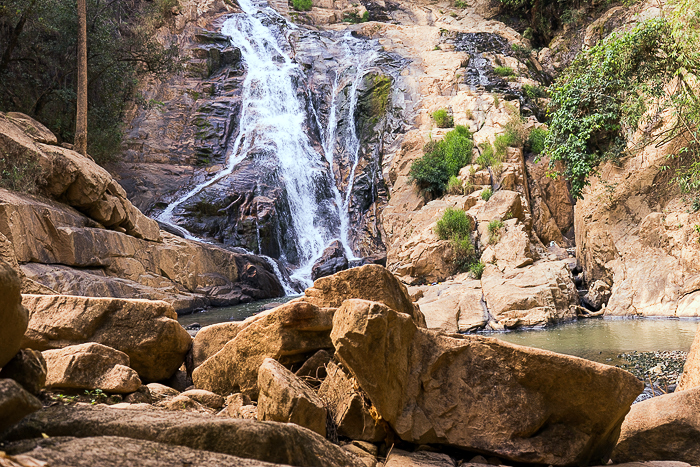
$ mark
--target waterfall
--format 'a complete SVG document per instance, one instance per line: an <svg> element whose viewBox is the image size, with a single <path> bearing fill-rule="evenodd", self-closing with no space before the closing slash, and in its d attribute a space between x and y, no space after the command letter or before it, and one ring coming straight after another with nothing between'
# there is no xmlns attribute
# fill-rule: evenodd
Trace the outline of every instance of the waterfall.
<svg viewBox="0 0 700 467"><path fill-rule="evenodd" d="M281 24L288 30L298 29L265 4L254 4L249 0L240 0L239 4L244 13L231 15L224 23L221 32L229 37L233 46L240 49L247 72L240 97L242 102L238 135L227 150L227 165L213 177L196 186L170 204L157 219L173 226L187 238L196 239L191 233L175 224L175 210L189 200L233 173L237 165L249 158L270 169L284 188L289 215L286 236L280 240L290 251L294 250L297 267L292 276L306 287L311 285L311 268L328 244L339 238L349 259L356 259L349 240L350 224L349 211L355 171L359 163L360 145L354 121L360 84L378 57L377 46L346 34L337 40L344 51L345 58L335 71L327 120L324 125L312 103L307 110L304 100L312 101L310 94L299 93L298 85L306 80L303 68L291 58ZM334 175L335 154L347 155L351 168L345 188ZM314 147L307 133L309 121L316 124L321 134L321 154ZM339 109L340 92L349 89L348 109ZM342 136L337 134L340 121L344 121L347 129ZM284 250L281 259L286 260Z"/></svg>

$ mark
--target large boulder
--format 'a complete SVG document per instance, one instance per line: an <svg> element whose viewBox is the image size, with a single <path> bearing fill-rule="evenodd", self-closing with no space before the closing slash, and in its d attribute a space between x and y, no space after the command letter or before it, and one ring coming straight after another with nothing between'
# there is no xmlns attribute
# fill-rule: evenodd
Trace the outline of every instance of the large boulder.
<svg viewBox="0 0 700 467"><path fill-rule="evenodd" d="M332 347L329 335L332 325L333 309L318 307L303 301L297 300L268 311L263 312L244 321L243 327L221 350L195 369L192 374L193 381L196 387L224 395L241 392L255 398L258 392L257 378L258 370L266 358L272 358L286 365L301 362L317 350Z"/></svg>
<svg viewBox="0 0 700 467"><path fill-rule="evenodd" d="M16 382L10 379L0 379L0 433L9 428L21 420L26 416L40 409L42 405L38 399L24 389Z"/></svg>
<svg viewBox="0 0 700 467"><path fill-rule="evenodd" d="M700 387L695 388L651 398L634 405L625 419L617 446L612 454L614 463L647 461L660 459L687 462L696 466L700 460Z"/></svg>
<svg viewBox="0 0 700 467"><path fill-rule="evenodd" d="M266 358L260 368L258 374L258 385L260 391L258 401L258 419L262 421L274 421L286 423L294 423L316 432L326 438L326 425L327 411L318 395L307 385L290 371L273 359Z"/></svg>
<svg viewBox="0 0 700 467"><path fill-rule="evenodd" d="M530 267L503 272L493 265L487 265L481 280L484 297L490 314L499 325L511 328L522 326L531 326L555 323L576 318L579 297L566 261L539 262Z"/></svg>
<svg viewBox="0 0 700 467"><path fill-rule="evenodd" d="M361 440L371 442L378 442L384 440L387 434L382 423L374 419L370 410L370 405L366 402L362 392L357 389L357 382L335 363L331 362L327 368L327 375L319 389L319 395L326 403L329 409L329 414L337 428L338 435L355 440Z"/></svg>
<svg viewBox="0 0 700 467"><path fill-rule="evenodd" d="M176 321L177 315L172 306L163 301L158 301L68 296L58 296L25 295L22 302L30 313L29 326L22 342L22 347L40 350L56 349L87 342L95 342L121 351L128 355L132 367L145 382L158 381L171 377L181 365L191 345L192 339L184 328Z"/></svg>
<svg viewBox="0 0 700 467"><path fill-rule="evenodd" d="M92 343L87 343L43 352L48 370L46 380L46 387L50 389L65 389L90 390L99 389L109 393L132 393L139 389L141 382L136 372L129 367L129 357L124 353L100 344Z"/></svg>
<svg viewBox="0 0 700 467"><path fill-rule="evenodd" d="M325 277L331 275L348 268L348 261L342 244L339 240L335 240L324 250L320 258L313 264L311 276L314 281L322 277Z"/></svg>
<svg viewBox="0 0 700 467"><path fill-rule="evenodd" d="M151 467L177 467L181 466L214 467L230 466L241 467L279 467L279 465L252 459L246 459L230 455L149 441L133 439L123 437L105 436L84 438L64 437L55 437L8 443L3 449L14 455L20 454L53 465L77 467L121 467L128 466ZM30 465L44 465L38 463Z"/></svg>
<svg viewBox="0 0 700 467"><path fill-rule="evenodd" d="M417 327L410 317L380 304L361 300L348 300L336 311L331 335L338 359L349 369L380 414L403 440L417 444L436 443L491 454L517 462L559 465L584 465L595 459L605 459L610 454L619 434L619 428L631 404L642 389L642 383L629 373L620 369L570 356L506 343L494 338L471 335L442 334Z"/></svg>
<svg viewBox="0 0 700 467"><path fill-rule="evenodd" d="M36 396L45 385L47 373L47 364L41 352L30 349L22 349L17 353L13 359L4 366L0 372L0 378L7 378L12 379L19 383L25 389Z"/></svg>
<svg viewBox="0 0 700 467"><path fill-rule="evenodd" d="M455 467L456 463L449 455L443 453L426 451L408 452L400 449L396 449L391 451L386 460L385 467Z"/></svg>
<svg viewBox="0 0 700 467"><path fill-rule="evenodd" d="M231 340L238 334L239 330L245 327L244 322L222 322L201 328L197 333L192 344L192 361L194 369L199 366L210 357L214 355L218 352Z"/></svg>
<svg viewBox="0 0 700 467"><path fill-rule="evenodd" d="M421 326L425 326L425 320L420 310L412 301L405 286L390 272L385 268L379 265L372 264L339 272L333 275L316 280L313 286L305 291L305 295L302 299L319 307L339 308L345 300L354 298L374 301L382 303L395 310L409 315Z"/></svg>
<svg viewBox="0 0 700 467"><path fill-rule="evenodd" d="M20 293L21 283L16 271L12 269L8 263L0 258L0 298L0 322L3 324L0 327L0 367L2 367L10 361L20 349L20 344L24 333L27 328L28 319L26 309L22 306Z"/></svg>
<svg viewBox="0 0 700 467"><path fill-rule="evenodd" d="M676 391L681 391L697 387L700 387L700 331L697 332L683 369Z"/></svg>
<svg viewBox="0 0 700 467"><path fill-rule="evenodd" d="M273 463L304 467L365 467L356 457L328 441L312 431L294 424L286 424L275 422L262 422L186 412L172 412L149 408L113 408L106 406L90 406L80 405L75 407L58 406L50 407L32 415L11 430L6 436L7 440L41 438L43 433L51 437L62 436L88 437L105 436L118 436L226 454Z"/></svg>
<svg viewBox="0 0 700 467"><path fill-rule="evenodd" d="M448 332L465 332L483 328L488 324L489 316L482 299L481 281L469 278L467 274L462 274L452 279L435 285L415 286L408 290L413 294L420 293L420 297L416 302L424 315L428 328Z"/></svg>

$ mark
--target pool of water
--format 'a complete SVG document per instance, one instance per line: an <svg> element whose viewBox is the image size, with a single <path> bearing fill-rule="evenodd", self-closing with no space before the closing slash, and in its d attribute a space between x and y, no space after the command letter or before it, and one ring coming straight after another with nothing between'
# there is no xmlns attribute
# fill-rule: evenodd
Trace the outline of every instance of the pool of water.
<svg viewBox="0 0 700 467"><path fill-rule="evenodd" d="M635 351L644 352L681 350L685 352L689 351L700 323L698 319L664 319L648 318L644 319L598 318L577 321L546 328L484 334L512 343L549 350L560 353L576 356L603 363L616 364L621 362L617 355Z"/></svg>
<svg viewBox="0 0 700 467"><path fill-rule="evenodd" d="M251 316L258 314L272 304L278 303L279 304L285 303L293 299L300 297L302 295L290 295L283 297L256 301L235 306L215 308L191 314L178 317L179 323L185 327L194 323L199 323L202 327L218 323L232 321L242 321Z"/></svg>

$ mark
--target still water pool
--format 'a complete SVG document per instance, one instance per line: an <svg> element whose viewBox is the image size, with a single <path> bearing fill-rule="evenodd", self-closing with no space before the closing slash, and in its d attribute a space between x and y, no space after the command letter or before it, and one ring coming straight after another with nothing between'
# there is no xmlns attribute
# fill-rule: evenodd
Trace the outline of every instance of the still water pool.
<svg viewBox="0 0 700 467"><path fill-rule="evenodd" d="M183 326L187 326L194 323L199 323L202 327L218 323L232 321L242 321L251 316L258 314L270 304L283 304L302 295L290 295L283 297L256 301L249 303L226 307L214 308L204 311L178 317L179 323Z"/></svg>
<svg viewBox="0 0 700 467"><path fill-rule="evenodd" d="M581 320L547 328L484 334L512 343L544 349L585 358L591 360L611 364L619 363L618 355L635 351L642 352L667 351L689 351L700 323L698 319L663 319L649 318L643 319L603 318Z"/></svg>

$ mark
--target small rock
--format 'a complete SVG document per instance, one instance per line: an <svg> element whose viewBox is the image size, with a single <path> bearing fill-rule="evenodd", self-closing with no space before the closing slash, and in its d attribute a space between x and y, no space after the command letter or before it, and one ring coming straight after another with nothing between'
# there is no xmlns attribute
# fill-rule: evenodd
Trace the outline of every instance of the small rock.
<svg viewBox="0 0 700 467"><path fill-rule="evenodd" d="M317 352L303 364L301 368L294 373L299 377L309 377L318 379L322 379L326 377L326 365L332 359L332 354L327 351L322 349Z"/></svg>
<svg viewBox="0 0 700 467"><path fill-rule="evenodd" d="M137 391L127 395L124 399L124 402L131 404L137 404L141 403L150 404L154 401L153 400L151 393L147 385L142 385Z"/></svg>
<svg viewBox="0 0 700 467"><path fill-rule="evenodd" d="M21 387L16 381L9 379L0 379L0 434L4 431L21 420L26 416L42 408L41 402L35 397Z"/></svg>
<svg viewBox="0 0 700 467"><path fill-rule="evenodd" d="M47 364L41 352L29 349L21 349L11 361L4 366L0 372L0 378L7 378L15 380L26 390L35 395L37 395L41 389L45 387L47 372Z"/></svg>
<svg viewBox="0 0 700 467"><path fill-rule="evenodd" d="M157 400L160 400L176 396L180 394L180 392L172 388L159 383L150 383L146 385L152 397Z"/></svg>
<svg viewBox="0 0 700 467"><path fill-rule="evenodd" d="M186 396L207 407L217 410L223 407L224 403L224 398L221 396L213 393L209 391L198 389L192 389L181 393L182 396Z"/></svg>
<svg viewBox="0 0 700 467"><path fill-rule="evenodd" d="M98 389L111 393L131 393L137 390L141 385L141 381L135 371L129 367L129 357L124 353L106 346L94 343L87 343L43 352L48 370L46 381L46 387L52 389L80 389L91 390Z"/></svg>

